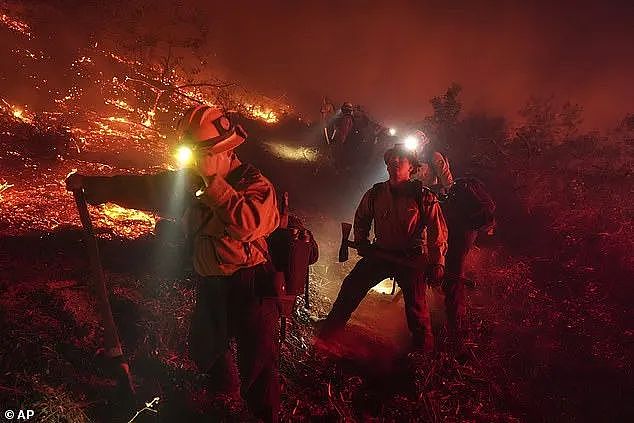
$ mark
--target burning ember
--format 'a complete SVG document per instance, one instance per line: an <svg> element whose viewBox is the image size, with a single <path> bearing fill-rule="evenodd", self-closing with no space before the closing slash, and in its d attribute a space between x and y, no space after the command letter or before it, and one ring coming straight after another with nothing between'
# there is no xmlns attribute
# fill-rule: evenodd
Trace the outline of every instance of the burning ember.
<svg viewBox="0 0 634 423"><path fill-rule="evenodd" d="M277 123L279 120L277 115L273 110L263 108L260 106L249 104L243 104L248 114L257 119L262 120L267 123Z"/></svg>
<svg viewBox="0 0 634 423"><path fill-rule="evenodd" d="M34 231L51 232L62 226L72 225L79 227L80 223L78 213L75 207L72 195L65 189L65 179L68 173L67 167L58 166L55 170L31 164L27 157L25 166L11 170L15 181L13 185L2 179L0 185L0 213L3 217L4 232L16 235ZM133 239L152 233L157 218L152 214L124 208L114 204L108 203L97 207L90 207L93 224L103 236L115 236ZM104 172L98 165L88 166L84 163L74 162L71 167L82 165L84 173L93 174ZM131 173L123 169L111 169L110 173Z"/></svg>
<svg viewBox="0 0 634 423"><path fill-rule="evenodd" d="M27 24L15 18L9 16L3 13L0 17L0 22L12 30L20 33L30 38L31 38L30 28Z"/></svg>
<svg viewBox="0 0 634 423"><path fill-rule="evenodd" d="M0 110L4 111L5 113L9 114L14 118L24 123L33 124L34 114L29 112L24 108L11 104L4 99L0 98Z"/></svg>
<svg viewBox="0 0 634 423"><path fill-rule="evenodd" d="M0 182L0 200L4 199L3 198L1 193L12 187L13 185L5 181L4 180L1 184Z"/></svg>
<svg viewBox="0 0 634 423"><path fill-rule="evenodd" d="M152 231L156 222L155 216L141 211L125 208L111 203L107 203L99 207L100 218L98 222L98 226L104 226L110 228L116 235L133 238L146 234Z"/></svg>

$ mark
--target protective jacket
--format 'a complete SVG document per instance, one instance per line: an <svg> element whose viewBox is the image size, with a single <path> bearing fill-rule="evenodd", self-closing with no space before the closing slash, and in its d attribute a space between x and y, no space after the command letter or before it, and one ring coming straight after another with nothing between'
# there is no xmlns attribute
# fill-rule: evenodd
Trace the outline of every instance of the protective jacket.
<svg viewBox="0 0 634 423"><path fill-rule="evenodd" d="M239 165L224 178L218 175L210 177L206 188L199 177L191 170L169 171L151 175L122 175L110 177L86 177L84 185L88 201L93 205L110 201L129 208L153 211L165 216L182 218L186 233L193 237L194 270L202 276L214 276L231 275L239 269L254 266L266 262L267 243L264 238L274 231L279 224L279 214L274 186L252 165ZM202 186L197 197L193 194Z"/></svg>
<svg viewBox="0 0 634 423"><path fill-rule="evenodd" d="M354 238L356 242L368 242L372 221L374 225L375 243L380 248L396 252L409 253L418 251L426 255L429 264L439 264L444 265L447 248L447 241L448 233L446 223L437 198L431 191L421 186L419 181L409 181L397 188L391 187L388 181L375 185L365 193L356 211L354 223Z"/></svg>
<svg viewBox="0 0 634 423"><path fill-rule="evenodd" d="M345 113L342 114L336 119L334 127L335 131L332 140L336 145L341 145L346 143L347 139L353 128L354 124L353 115Z"/></svg>

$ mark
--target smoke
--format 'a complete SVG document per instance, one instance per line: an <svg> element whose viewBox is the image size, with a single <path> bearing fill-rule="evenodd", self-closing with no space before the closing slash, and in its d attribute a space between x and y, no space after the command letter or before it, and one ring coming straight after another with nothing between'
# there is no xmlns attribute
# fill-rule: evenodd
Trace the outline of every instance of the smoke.
<svg viewBox="0 0 634 423"><path fill-rule="evenodd" d="M116 39L128 44L155 41L156 52L168 41L180 48L180 53L194 52L201 65L273 98L281 96L312 119L318 115L321 96L328 95L338 102L351 101L362 105L387 124L418 120L430 112L429 99L442 92L453 81L462 84L465 110L501 114L512 120L521 106L531 95L550 96L578 103L584 107L586 127L611 126L634 108L634 85L629 82L634 70L634 47L632 43L634 8L631 2L592 3L564 2L442 2L436 1L352 2L211 2L146 0L81 3L57 0L46 4L66 12L67 28L97 33L96 37ZM202 44L187 44L197 37Z"/></svg>
<svg viewBox="0 0 634 423"><path fill-rule="evenodd" d="M538 3L482 2L477 3L413 2L347 2L343 4L327 1L310 4L292 5L286 2L251 5L248 10L225 10L216 33L219 60L249 84L272 95L285 94L306 113L314 116L318 110L321 95L329 95L340 101L348 100L365 105L379 117L388 121L417 120L430 111L428 99L442 92L453 80L463 85L466 110L475 110L501 114L511 118L530 95L554 95L563 101L569 99L584 106L588 125L610 125L633 108L634 88L626 82L634 70L631 20L634 9L631 3L605 5L600 3L581 6L574 2Z"/></svg>

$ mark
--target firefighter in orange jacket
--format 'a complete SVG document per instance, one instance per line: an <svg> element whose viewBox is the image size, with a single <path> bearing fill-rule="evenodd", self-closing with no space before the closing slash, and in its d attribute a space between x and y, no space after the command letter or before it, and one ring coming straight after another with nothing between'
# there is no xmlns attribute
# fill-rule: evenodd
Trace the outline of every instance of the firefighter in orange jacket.
<svg viewBox="0 0 634 423"><path fill-rule="evenodd" d="M354 240L362 246L358 252L363 256L343 282L337 298L320 331L320 338L326 341L343 328L353 312L371 288L388 277L395 277L403 293L407 323L412 334L414 347L428 353L434 349L429 310L426 300L426 284L439 281L443 277L445 255L447 248L447 227L436 196L418 182L410 179L412 174L417 170L418 163L415 153L398 144L385 153L384 158L389 175L389 180L375 185L364 195L356 211L354 223ZM370 247L369 234L373 222L375 237L374 246L404 256L426 254L428 268L415 270L402 267L380 259L366 256Z"/></svg>
<svg viewBox="0 0 634 423"><path fill-rule="evenodd" d="M190 354L201 370L226 380L216 381L216 388L231 389L231 367L230 337L236 337L242 395L253 414L265 421L278 421L280 391L278 371L279 353L278 325L279 315L276 299L271 297L271 270L266 258L267 245L265 238L279 226L279 215L274 187L255 167L241 163L233 149L245 141L247 134L219 109L201 105L188 110L179 124L184 141L189 143L195 155L195 168L176 172L165 172L154 175L95 177L73 174L67 180L68 190L84 189L88 201L93 204L111 201L126 207L156 211L173 216L180 216L193 243L193 266L199 278L189 337Z"/></svg>

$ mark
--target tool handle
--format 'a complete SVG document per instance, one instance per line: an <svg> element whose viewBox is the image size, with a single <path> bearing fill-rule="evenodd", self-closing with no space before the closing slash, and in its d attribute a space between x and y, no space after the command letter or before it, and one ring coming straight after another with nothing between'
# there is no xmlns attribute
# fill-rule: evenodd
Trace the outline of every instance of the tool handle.
<svg viewBox="0 0 634 423"><path fill-rule="evenodd" d="M283 228L287 228L288 226L289 214L289 197L288 192L284 192L282 196L282 199L280 207L280 223L279 227Z"/></svg>
<svg viewBox="0 0 634 423"><path fill-rule="evenodd" d="M100 258L98 246L83 190L74 190L73 194L84 232L84 240L92 273L92 282L91 286L95 297L98 313L104 325L104 350L105 356L118 362L118 370L119 374L117 378L122 386L131 393L134 394L134 388L129 370L129 367L123 356L122 349L107 293L104 274Z"/></svg>
<svg viewBox="0 0 634 423"><path fill-rule="evenodd" d="M339 262L344 262L348 260L349 256L348 248L350 243L349 238L352 227L352 225L343 221L341 224L342 238L338 256Z"/></svg>

